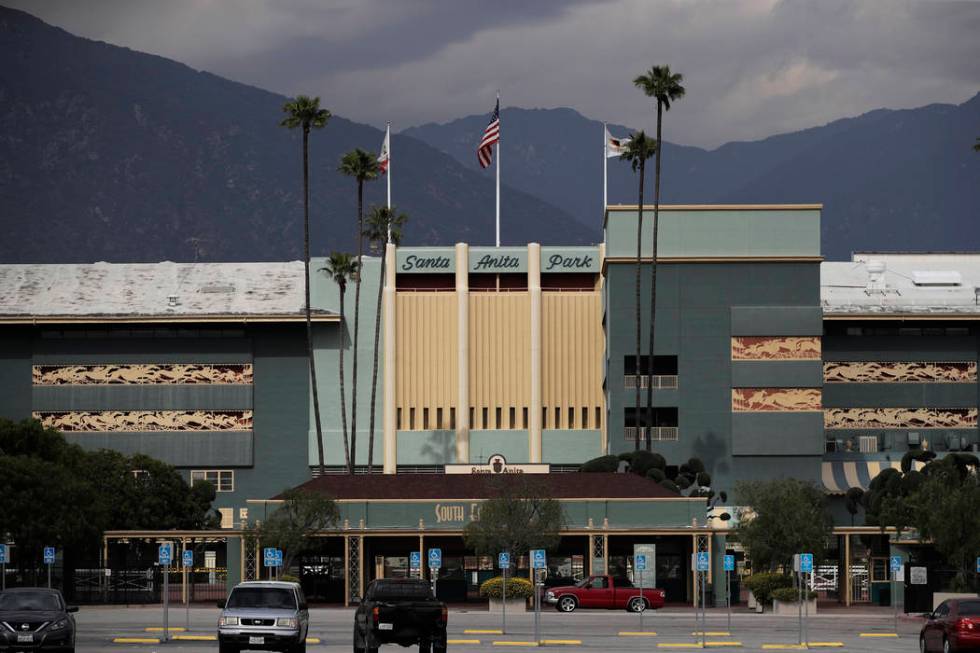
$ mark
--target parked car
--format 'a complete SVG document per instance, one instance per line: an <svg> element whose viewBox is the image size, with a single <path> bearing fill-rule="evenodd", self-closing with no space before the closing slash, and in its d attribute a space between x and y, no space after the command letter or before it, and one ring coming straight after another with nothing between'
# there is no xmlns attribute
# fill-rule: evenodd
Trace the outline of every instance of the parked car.
<svg viewBox="0 0 980 653"><path fill-rule="evenodd" d="M557 610L563 612L571 612L578 608L623 609L633 612L638 612L648 609L658 609L663 607L666 598L664 590L653 588L644 588L642 594L627 578L605 575L596 575L583 580L571 586L555 587L546 591L545 601L556 606Z"/></svg>
<svg viewBox="0 0 980 653"><path fill-rule="evenodd" d="M920 632L920 652L925 653L929 651L948 653L967 650L980 650L980 599L950 599L941 603L928 618Z"/></svg>
<svg viewBox="0 0 980 653"><path fill-rule="evenodd" d="M218 621L218 640L220 653L236 653L242 650L272 650L293 653L305 653L309 622L309 612L305 596L297 583L270 581L249 581L241 583L233 588L227 600L219 601L217 606L223 609Z"/></svg>
<svg viewBox="0 0 980 653"><path fill-rule="evenodd" d="M446 604L435 598L427 581L419 579L377 579L368 585L363 598L355 613L353 636L353 653L377 653L379 645L393 643L402 646L418 645L420 653L445 653L447 646L447 628L448 612Z"/></svg>
<svg viewBox="0 0 980 653"><path fill-rule="evenodd" d="M78 607L66 605L60 591L52 589L32 588L8 589L0 594L0 648L6 650L57 651L61 653L74 653L76 626L72 613L78 612Z"/></svg>

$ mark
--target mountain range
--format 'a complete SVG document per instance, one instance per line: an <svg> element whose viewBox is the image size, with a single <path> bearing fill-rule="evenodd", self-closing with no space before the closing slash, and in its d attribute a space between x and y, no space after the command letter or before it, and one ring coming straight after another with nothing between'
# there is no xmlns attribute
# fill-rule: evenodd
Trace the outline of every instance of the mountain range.
<svg viewBox="0 0 980 653"><path fill-rule="evenodd" d="M278 127L286 97L212 75L164 58L74 36L21 11L0 7L0 230L0 262L183 261L285 260L302 256L302 197L300 133ZM853 250L980 250L980 155L970 149L980 130L980 94L959 106L938 104L903 111L880 110L814 128L751 142L729 143L713 150L664 143L662 194L664 203L823 203L823 252L829 258L844 258ZM502 109L502 243L582 244L601 240L602 124L570 109ZM410 216L405 244L493 243L494 186L491 172L478 167L475 150L488 116L474 115L444 124L426 124L392 135L393 201ZM336 115L311 137L311 240L314 255L354 246L357 184L336 172L341 155L354 147L378 151L384 132ZM625 162L609 159L609 203L636 203L636 177ZM366 204L384 202L384 180L366 184ZM684 99L665 115L665 137L669 141L671 114L683 110ZM632 129L612 124L611 132L624 137Z"/></svg>

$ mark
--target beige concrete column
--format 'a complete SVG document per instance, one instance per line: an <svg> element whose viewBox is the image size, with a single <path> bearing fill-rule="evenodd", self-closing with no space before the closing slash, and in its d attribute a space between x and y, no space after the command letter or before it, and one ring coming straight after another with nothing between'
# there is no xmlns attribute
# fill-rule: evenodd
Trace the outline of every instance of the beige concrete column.
<svg viewBox="0 0 980 653"><path fill-rule="evenodd" d="M605 455L609 454L608 424L607 403L607 390L603 390L602 397L603 402L601 408L600 451ZM605 346L603 352L604 359L601 364L601 369L608 369L605 360L608 356L610 350L609 341L608 326L604 327ZM606 249L605 243L600 243L598 253L600 270L604 270L604 261ZM605 275L600 273L598 277L598 283L597 290L604 295L605 291ZM608 312L608 304L604 299L602 303L605 308ZM604 324L609 325L607 319Z"/></svg>
<svg viewBox="0 0 980 653"><path fill-rule="evenodd" d="M396 400L396 330L396 246L388 243L385 254L386 278L380 281L384 283L383 298L383 348L384 352L383 377L383 434L384 474L396 474L397 459Z"/></svg>
<svg viewBox="0 0 980 653"><path fill-rule="evenodd" d="M456 416L456 463L469 463L469 435L470 431L469 414L469 379L468 302L469 295L468 286L468 245L464 243L456 243L456 290L458 306L458 329L457 336L458 358L458 390Z"/></svg>
<svg viewBox="0 0 980 653"><path fill-rule="evenodd" d="M529 429L529 463L542 463L542 405L541 370L542 346L541 311L542 301L541 278L541 249L538 243L528 243L528 274L527 278L529 293L530 315L530 368Z"/></svg>

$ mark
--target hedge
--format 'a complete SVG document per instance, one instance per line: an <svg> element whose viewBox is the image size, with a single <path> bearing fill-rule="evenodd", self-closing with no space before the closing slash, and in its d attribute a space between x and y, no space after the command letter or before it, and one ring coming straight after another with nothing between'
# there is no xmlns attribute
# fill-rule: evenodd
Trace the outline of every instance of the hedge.
<svg viewBox="0 0 980 653"><path fill-rule="evenodd" d="M799 595L799 589L792 587L785 587L773 590L772 594L772 598L781 602L792 603L798 603ZM817 593L813 591L808 591L806 592L808 600L812 600L817 598Z"/></svg>
<svg viewBox="0 0 980 653"><path fill-rule="evenodd" d="M763 572L751 575L744 580L744 584L752 593L756 601L764 605L770 604L773 596L774 591L783 588L788 588L792 589L793 582L790 576L774 573Z"/></svg>
<svg viewBox="0 0 980 653"><path fill-rule="evenodd" d="M533 596L533 589L530 580L524 578L514 577L507 580L507 599L526 599ZM503 590L503 580L500 576L489 579L480 585L480 596L486 598L501 599Z"/></svg>

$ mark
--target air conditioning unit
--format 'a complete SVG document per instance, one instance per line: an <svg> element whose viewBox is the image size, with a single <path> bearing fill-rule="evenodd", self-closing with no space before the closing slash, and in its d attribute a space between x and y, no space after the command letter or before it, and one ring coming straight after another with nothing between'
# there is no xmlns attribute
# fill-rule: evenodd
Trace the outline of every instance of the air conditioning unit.
<svg viewBox="0 0 980 653"><path fill-rule="evenodd" d="M921 445L921 438L920 433L911 431L907 433L907 443L910 448L919 448Z"/></svg>
<svg viewBox="0 0 980 653"><path fill-rule="evenodd" d="M877 436L859 436L859 451L862 453L878 453L878 440Z"/></svg>

